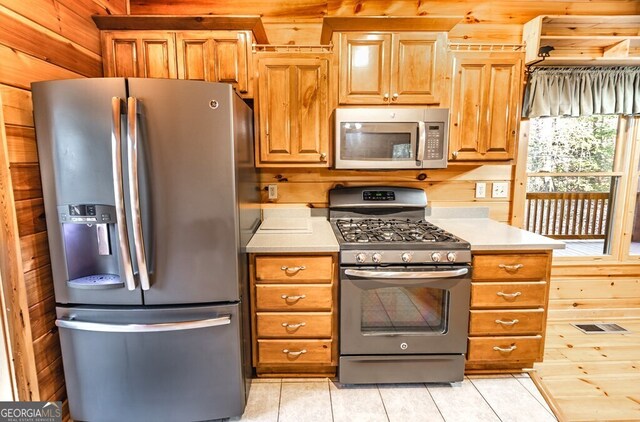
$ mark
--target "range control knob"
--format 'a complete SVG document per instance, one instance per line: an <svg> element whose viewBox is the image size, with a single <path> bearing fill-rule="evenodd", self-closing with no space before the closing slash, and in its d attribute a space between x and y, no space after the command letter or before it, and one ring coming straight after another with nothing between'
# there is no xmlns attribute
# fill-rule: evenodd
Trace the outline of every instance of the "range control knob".
<svg viewBox="0 0 640 422"><path fill-rule="evenodd" d="M401 257L402 261L407 263L411 261L412 257L412 255L410 253L406 252L404 253L402 253Z"/></svg>
<svg viewBox="0 0 640 422"><path fill-rule="evenodd" d="M355 258L357 263L363 263L365 262L367 257L365 253L358 253Z"/></svg>
<svg viewBox="0 0 640 422"><path fill-rule="evenodd" d="M380 263L382 260L382 255L379 253L375 253L372 255L372 259L374 263Z"/></svg>
<svg viewBox="0 0 640 422"><path fill-rule="evenodd" d="M455 252L449 252L447 255L447 260L450 262L455 262L457 257Z"/></svg>
<svg viewBox="0 0 640 422"><path fill-rule="evenodd" d="M431 258L433 262L440 262L442 258L441 254L439 252L435 252L431 254Z"/></svg>

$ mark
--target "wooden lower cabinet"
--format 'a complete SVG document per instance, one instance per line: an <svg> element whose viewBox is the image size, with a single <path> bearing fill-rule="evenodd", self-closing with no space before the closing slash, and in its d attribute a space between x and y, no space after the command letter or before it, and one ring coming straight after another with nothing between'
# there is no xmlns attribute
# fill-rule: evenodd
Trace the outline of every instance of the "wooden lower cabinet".
<svg viewBox="0 0 640 422"><path fill-rule="evenodd" d="M532 367L534 362L539 362L543 360L551 264L551 251L474 252L471 293L469 335L466 369L469 373L484 372L516 371Z"/></svg>
<svg viewBox="0 0 640 422"><path fill-rule="evenodd" d="M258 377L335 376L338 360L338 345L337 254L252 254L250 258L251 282L250 286L252 330L253 363Z"/></svg>

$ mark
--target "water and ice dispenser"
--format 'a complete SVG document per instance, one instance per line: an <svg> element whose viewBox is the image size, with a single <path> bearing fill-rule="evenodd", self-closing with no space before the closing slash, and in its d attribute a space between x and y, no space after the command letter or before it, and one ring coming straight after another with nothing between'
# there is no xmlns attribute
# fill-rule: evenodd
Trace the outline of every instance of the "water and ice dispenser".
<svg viewBox="0 0 640 422"><path fill-rule="evenodd" d="M61 232L65 250L67 271L68 275L67 285L72 288L95 289L102 289L124 287L124 282L119 275L118 256L116 244L117 238L116 215L115 206L95 204L69 204L58 207L59 220L61 224Z"/></svg>

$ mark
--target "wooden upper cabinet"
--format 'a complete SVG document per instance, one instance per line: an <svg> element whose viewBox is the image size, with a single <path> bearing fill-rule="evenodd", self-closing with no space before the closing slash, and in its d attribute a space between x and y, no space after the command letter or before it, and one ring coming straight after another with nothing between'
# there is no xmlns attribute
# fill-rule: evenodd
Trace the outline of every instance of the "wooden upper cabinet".
<svg viewBox="0 0 640 422"><path fill-rule="evenodd" d="M173 33L162 31L102 31L104 75L108 77L136 77L159 78L177 78L175 41Z"/></svg>
<svg viewBox="0 0 640 422"><path fill-rule="evenodd" d="M321 55L313 55L313 57L303 57L299 53L290 55L280 54L275 57L263 56L258 58L259 77L258 86L258 114L259 136L257 161L259 166L294 165L324 167L329 165L328 155L329 151L329 79L330 57Z"/></svg>
<svg viewBox="0 0 640 422"><path fill-rule="evenodd" d="M176 33L178 78L185 79L230 83L244 97L252 97L253 85L251 66L251 44L252 40L250 31L186 31Z"/></svg>
<svg viewBox="0 0 640 422"><path fill-rule="evenodd" d="M349 32L340 34L340 87L339 102L344 104L440 104L443 71L446 67L446 33L385 33L385 34Z"/></svg>
<svg viewBox="0 0 640 422"><path fill-rule="evenodd" d="M340 39L340 87L339 102L346 104L385 104L389 102L390 93L391 34L378 35L363 33L342 33Z"/></svg>
<svg viewBox="0 0 640 422"><path fill-rule="evenodd" d="M393 41L391 65L391 85L390 90L392 103L405 104L427 104L440 103L441 94L446 66L446 33L399 33L393 35Z"/></svg>
<svg viewBox="0 0 640 422"><path fill-rule="evenodd" d="M460 161L465 160L513 160L517 136L522 86L522 53L454 52L453 96L451 104L450 139L450 160Z"/></svg>

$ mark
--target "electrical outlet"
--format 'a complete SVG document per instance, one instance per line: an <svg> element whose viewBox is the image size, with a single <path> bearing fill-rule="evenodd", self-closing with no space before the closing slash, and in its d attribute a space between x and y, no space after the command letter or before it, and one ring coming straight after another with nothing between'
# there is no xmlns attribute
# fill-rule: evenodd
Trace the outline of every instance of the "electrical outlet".
<svg viewBox="0 0 640 422"><path fill-rule="evenodd" d="M484 182L477 182L475 186L475 198L485 198L486 194L486 183Z"/></svg>
<svg viewBox="0 0 640 422"><path fill-rule="evenodd" d="M492 198L507 198L508 194L508 183L506 182L496 182L492 184Z"/></svg>
<svg viewBox="0 0 640 422"><path fill-rule="evenodd" d="M271 184L269 185L268 186L268 199L271 200L277 200L278 198L278 194L277 185L275 184Z"/></svg>

